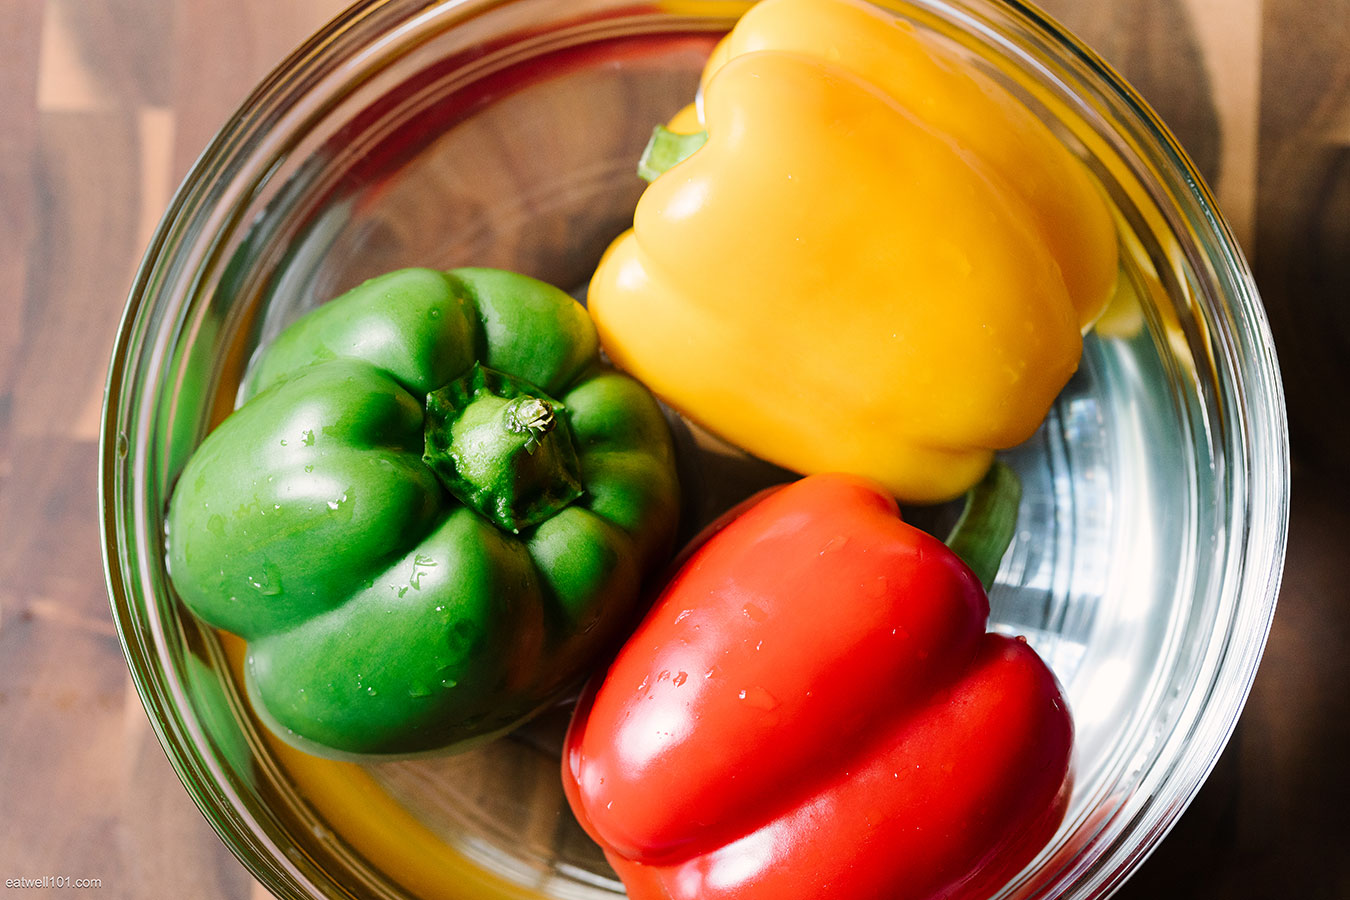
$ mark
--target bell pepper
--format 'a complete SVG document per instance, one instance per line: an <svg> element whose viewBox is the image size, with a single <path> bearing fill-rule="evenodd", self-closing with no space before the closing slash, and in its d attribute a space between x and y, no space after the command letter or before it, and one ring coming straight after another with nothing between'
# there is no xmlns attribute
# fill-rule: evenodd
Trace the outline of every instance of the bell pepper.
<svg viewBox="0 0 1350 900"><path fill-rule="evenodd" d="M248 640L245 680L255 708L272 729L298 746L323 755L405 754L465 747L510 728L571 690L631 625L642 580L670 553L679 507L669 428L652 396L632 379L601 364L594 330L583 308L559 289L521 275L485 269L408 269L374 279L306 315L281 334L252 366L238 408L209 434L187 463L171 498L167 521L168 565L173 584L186 606L203 620Z"/></svg>
<svg viewBox="0 0 1350 900"><path fill-rule="evenodd" d="M901 521L890 493L877 483L851 475L820 474L794 482L734 515L689 556L602 678L593 679L578 707L564 746L563 780L572 808L623 880L633 900L946 900L988 897L1037 853L1059 824L1068 798L1072 722L1055 676L1023 640L986 632L987 596L971 570L941 541Z"/></svg>
<svg viewBox="0 0 1350 900"><path fill-rule="evenodd" d="M875 478L907 502L952 499L980 479L998 450L1028 439L1079 362L1083 334L1113 292L1117 269L1115 227L1102 193L1084 167L1023 104L947 46L890 13L858 0L765 0L749 10L713 54L704 71L701 119L686 109L647 157L649 184L636 207L633 228L610 245L591 283L588 304L609 357L686 416L752 453L798 472L844 471ZM678 135L703 128L706 140Z"/></svg>

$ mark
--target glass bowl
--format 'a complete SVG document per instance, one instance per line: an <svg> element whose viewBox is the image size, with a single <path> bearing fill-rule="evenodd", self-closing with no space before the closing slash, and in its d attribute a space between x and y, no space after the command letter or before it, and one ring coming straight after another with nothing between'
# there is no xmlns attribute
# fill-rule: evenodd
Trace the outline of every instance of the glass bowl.
<svg viewBox="0 0 1350 900"><path fill-rule="evenodd" d="M561 706L509 737L462 756L365 766L312 759L276 741L253 717L238 687L239 643L203 627L180 608L164 572L163 513L175 477L202 436L230 410L249 356L301 313L371 275L402 266L498 265L581 291L605 244L628 225L641 187L633 166L652 128L691 98L704 57L747 4L691 0L638 4L613 0L378 0L355 6L299 49L247 99L193 168L154 236L131 293L109 374L100 462L105 556L112 606L134 679L164 747L190 793L227 844L265 886L281 897L607 898L623 890L565 808L558 777L558 743L568 710ZM1082 365L1033 440L1002 455L1025 481L1021 525L991 593L994 628L1028 636L1065 684L1078 725L1075 797L1054 840L999 896L1080 899L1107 896L1149 853L1189 803L1231 733L1257 667L1275 605L1285 543L1289 488L1284 404L1269 333L1248 269L1196 171L1154 114L1101 60L1032 7L992 0L917 0L886 5L949 43L1029 106L1098 177L1115 210L1121 239L1120 294L1086 345ZM687 533L738 497L783 477L675 421L689 503ZM918 519L940 525L946 507L916 512Z"/></svg>

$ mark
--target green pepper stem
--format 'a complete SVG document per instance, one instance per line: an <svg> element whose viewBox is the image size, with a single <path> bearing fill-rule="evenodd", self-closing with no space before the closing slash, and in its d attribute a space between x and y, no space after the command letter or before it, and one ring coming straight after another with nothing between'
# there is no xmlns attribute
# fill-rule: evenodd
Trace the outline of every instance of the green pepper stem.
<svg viewBox="0 0 1350 900"><path fill-rule="evenodd" d="M540 439L554 428L556 421L552 405L545 400L527 396L514 399L508 407L506 421L508 430L518 434L528 434L529 438L523 447L532 455L539 444Z"/></svg>
<svg viewBox="0 0 1350 900"><path fill-rule="evenodd" d="M1014 470L996 460L982 480L968 491L963 512L946 540L946 545L963 560L987 590L992 586L1002 559L1014 537L1022 491L1020 480Z"/></svg>
<svg viewBox="0 0 1350 900"><path fill-rule="evenodd" d="M653 181L662 174L691 155L707 141L708 135L706 131L689 134L676 133L658 124L654 129L652 135L639 161L637 171L639 176L648 182Z"/></svg>
<svg viewBox="0 0 1350 900"><path fill-rule="evenodd" d="M559 401L541 396L542 390L513 376L475 364L467 374L426 396L423 460L453 496L504 530L516 534L552 516L584 493L579 463L568 423L566 406Z"/></svg>

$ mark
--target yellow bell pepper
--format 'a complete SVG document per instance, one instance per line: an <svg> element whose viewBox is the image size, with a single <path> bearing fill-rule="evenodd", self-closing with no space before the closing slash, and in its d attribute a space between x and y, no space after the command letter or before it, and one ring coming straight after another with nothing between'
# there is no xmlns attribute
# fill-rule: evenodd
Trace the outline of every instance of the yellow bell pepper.
<svg viewBox="0 0 1350 900"><path fill-rule="evenodd" d="M588 301L608 355L680 411L735 445L798 472L840 471L875 477L904 501L927 502L952 498L979 480L996 450L1028 439L1079 362L1082 336L1112 294L1117 267L1115 227L1101 192L1082 165L1025 106L934 38L862 0L765 0L751 9L713 53L704 72L701 116L686 110L670 124L675 131L707 130L707 142L652 182L636 207L634 226L609 248L593 278Z"/></svg>

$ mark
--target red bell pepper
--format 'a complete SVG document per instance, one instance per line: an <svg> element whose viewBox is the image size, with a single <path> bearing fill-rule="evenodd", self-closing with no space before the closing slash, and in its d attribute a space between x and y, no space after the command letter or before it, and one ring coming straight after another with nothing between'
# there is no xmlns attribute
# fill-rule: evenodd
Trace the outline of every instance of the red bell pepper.
<svg viewBox="0 0 1350 900"><path fill-rule="evenodd" d="M1030 860L1058 826L1067 802L1073 724L1054 675L1024 641L986 632L988 598L972 571L941 541L900 521L895 503L881 487L853 476L814 475L779 490L739 513L690 555L602 679L593 682L575 713L564 750L563 779L572 808L623 880L633 900L945 900L988 896Z"/></svg>

